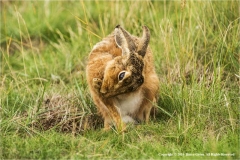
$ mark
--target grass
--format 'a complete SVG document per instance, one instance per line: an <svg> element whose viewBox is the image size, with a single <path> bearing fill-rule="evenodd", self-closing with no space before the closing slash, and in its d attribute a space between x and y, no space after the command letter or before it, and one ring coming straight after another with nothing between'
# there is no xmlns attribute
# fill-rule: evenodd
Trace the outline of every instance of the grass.
<svg viewBox="0 0 240 160"><path fill-rule="evenodd" d="M239 159L239 59L239 38L240 32L239 1L182 1L52 1L28 1L24 2L10 1L1 1L1 48L0 93L1 99L0 110L1 114L0 129L1 139L0 159L85 159L89 158L98 159L158 159L162 158L183 159ZM89 93L85 75L85 68L88 54L91 50L92 46L112 31L117 24L121 24L126 30L136 35L141 35L142 25L147 25L151 31L151 40L150 45L154 53L156 69L161 82L155 118L148 124L129 126L127 133L121 134L114 131L106 132L102 130L102 119L98 115Z"/></svg>

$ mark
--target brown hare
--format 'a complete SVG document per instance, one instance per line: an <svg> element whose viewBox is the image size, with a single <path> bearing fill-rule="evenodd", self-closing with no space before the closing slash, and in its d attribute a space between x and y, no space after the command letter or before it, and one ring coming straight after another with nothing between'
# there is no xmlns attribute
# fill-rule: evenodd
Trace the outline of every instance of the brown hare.
<svg viewBox="0 0 240 160"><path fill-rule="evenodd" d="M104 119L104 127L107 131L113 124L120 131L125 130L125 124L129 122L134 123L138 121L143 121L148 122L151 109L156 101L159 85L159 80L155 71L152 53L149 46L150 36L150 31L145 25L143 28L143 35L141 38L131 35L119 25L117 25L113 33L108 36L94 46L89 56L87 67L87 80L92 98L94 102Z"/></svg>

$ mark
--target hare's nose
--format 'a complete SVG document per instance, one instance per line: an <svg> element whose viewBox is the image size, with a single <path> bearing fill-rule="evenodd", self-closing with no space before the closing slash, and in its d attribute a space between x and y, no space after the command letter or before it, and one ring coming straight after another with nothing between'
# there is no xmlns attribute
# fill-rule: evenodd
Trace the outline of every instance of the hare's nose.
<svg viewBox="0 0 240 160"><path fill-rule="evenodd" d="M139 80L138 78L138 83L142 84L144 82L144 78L142 76Z"/></svg>

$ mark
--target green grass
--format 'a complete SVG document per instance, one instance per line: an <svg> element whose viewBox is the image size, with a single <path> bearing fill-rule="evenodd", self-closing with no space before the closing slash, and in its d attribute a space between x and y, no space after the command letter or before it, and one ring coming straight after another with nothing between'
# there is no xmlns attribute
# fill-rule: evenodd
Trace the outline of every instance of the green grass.
<svg viewBox="0 0 240 160"><path fill-rule="evenodd" d="M0 122L1 128L0 159L84 159L88 158L99 159L158 159L162 158L183 159L239 159L239 60L240 32L239 1L101 1L56 1L52 2L44 1L9 2L4 0L1 4L1 15L0 94L1 98L0 111L1 117ZM112 31L118 23L131 33L141 35L143 25L147 25L151 31L151 40L150 45L154 53L156 69L161 83L155 118L148 124L129 126L127 133L121 134L114 131L105 132L101 129L103 125L90 96L86 82L85 69L88 54L91 50L92 46Z"/></svg>

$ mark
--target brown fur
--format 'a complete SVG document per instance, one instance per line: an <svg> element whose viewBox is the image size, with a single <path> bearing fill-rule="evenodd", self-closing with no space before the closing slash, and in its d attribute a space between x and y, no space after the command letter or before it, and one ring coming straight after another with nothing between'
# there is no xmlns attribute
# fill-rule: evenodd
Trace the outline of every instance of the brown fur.
<svg viewBox="0 0 240 160"><path fill-rule="evenodd" d="M125 125L122 121L123 115L129 119L129 115L133 119L148 122L151 109L156 100L159 86L159 81L155 71L152 53L148 45L150 38L150 33L147 27L143 27L144 31L142 39L131 35L119 26L117 26L114 33L111 34L95 45L89 56L87 67L87 80L93 101L104 118L104 128L109 129L113 123L119 130L123 130ZM133 100L129 100L125 103L134 106L120 106L125 104L124 99L129 97L132 96ZM119 74L123 71L125 74L122 80L119 80ZM134 107L132 112L130 107Z"/></svg>

